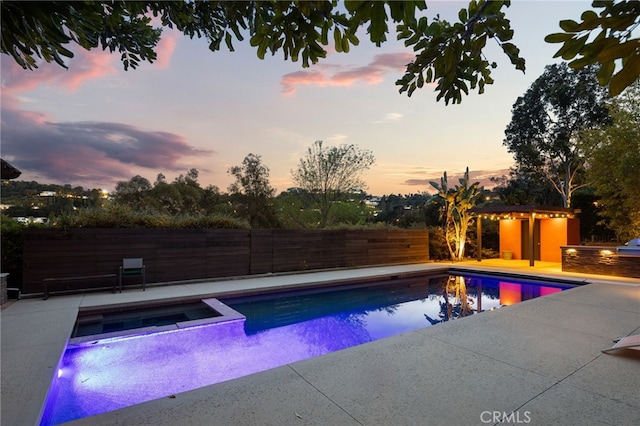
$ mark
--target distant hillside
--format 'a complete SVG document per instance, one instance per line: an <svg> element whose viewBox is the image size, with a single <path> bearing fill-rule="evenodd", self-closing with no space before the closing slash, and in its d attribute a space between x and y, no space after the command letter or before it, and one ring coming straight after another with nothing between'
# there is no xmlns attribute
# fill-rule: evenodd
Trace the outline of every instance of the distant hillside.
<svg viewBox="0 0 640 426"><path fill-rule="evenodd" d="M58 214L65 211L72 210L76 207L87 207L95 205L102 195L99 189L85 189L81 187L74 187L70 185L44 184L33 181L3 181L0 190L0 201L5 209L3 213L13 216L27 216L47 217L52 213Z"/></svg>
<svg viewBox="0 0 640 426"><path fill-rule="evenodd" d="M85 189L81 186L73 187L69 184L59 185L61 184L46 184L33 181L28 181L12 180L3 182L0 191L0 195L4 200L5 198L31 196L44 191L54 192L58 192L62 194L71 194L78 195L83 194L87 195L95 191L99 191L96 189Z"/></svg>

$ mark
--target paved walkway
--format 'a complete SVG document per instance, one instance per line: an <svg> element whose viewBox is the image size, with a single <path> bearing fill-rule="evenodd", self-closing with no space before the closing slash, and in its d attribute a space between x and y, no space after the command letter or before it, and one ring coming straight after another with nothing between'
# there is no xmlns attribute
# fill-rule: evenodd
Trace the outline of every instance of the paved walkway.
<svg viewBox="0 0 640 426"><path fill-rule="evenodd" d="M613 338L640 333L640 283L636 280L562 273L557 265L538 264L533 268L509 260L457 263L457 268L570 279L589 284L505 308L422 329L259 373L73 422L78 425L412 425L496 424L506 416L512 423L573 425L578 424L626 425L640 424L640 351L626 351L613 355L601 354L601 349L611 346ZM229 294L244 289L282 289L382 275L390 275L449 268L449 264L424 264L334 271L153 287L144 292L132 288L120 294L102 293L19 300L0 314L2 369L1 425L37 425L45 399L79 308L184 296Z"/></svg>

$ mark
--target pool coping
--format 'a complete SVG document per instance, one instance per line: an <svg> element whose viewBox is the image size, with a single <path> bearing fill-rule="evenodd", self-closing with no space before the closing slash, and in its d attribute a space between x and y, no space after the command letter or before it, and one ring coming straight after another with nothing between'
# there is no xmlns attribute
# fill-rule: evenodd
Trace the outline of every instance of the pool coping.
<svg viewBox="0 0 640 426"><path fill-rule="evenodd" d="M593 283L640 287L636 280L612 279L608 277L528 270L522 271L476 264L429 263L344 270L313 272L287 275L269 276L169 286L148 287L146 292L130 289L118 294L95 293L53 297L46 301L33 299L20 300L1 312L0 319L2 330L2 424L38 424L49 388L69 337L79 309L121 303L137 303L174 297L189 297L197 295L212 297L237 293L240 288L253 291L275 291L321 285L336 284L360 278L366 279L397 274L432 272L444 272L454 267L476 272L480 271L493 272L500 270L511 275L534 275L539 278L575 280L579 284ZM92 423L99 418L102 424L110 424L109 418L122 416L124 411L137 412L128 407L116 412L107 413L91 418ZM160 400L144 404L163 404Z"/></svg>

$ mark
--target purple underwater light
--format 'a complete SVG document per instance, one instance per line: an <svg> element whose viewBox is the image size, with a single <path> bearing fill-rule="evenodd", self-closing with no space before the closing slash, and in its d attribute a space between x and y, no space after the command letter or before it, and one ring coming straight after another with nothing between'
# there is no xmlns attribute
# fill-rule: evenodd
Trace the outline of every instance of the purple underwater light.
<svg viewBox="0 0 640 426"><path fill-rule="evenodd" d="M41 425L47 426L110 411L240 377L460 317L494 309L511 302L524 300L570 287L551 284L547 286L512 281L504 279L471 278L435 281L423 277L421 281L404 282L314 294L275 296L268 300L238 300L229 307L214 299L216 312L221 312L221 316L161 327L161 332L140 329L72 339L63 356L49 396Z"/></svg>

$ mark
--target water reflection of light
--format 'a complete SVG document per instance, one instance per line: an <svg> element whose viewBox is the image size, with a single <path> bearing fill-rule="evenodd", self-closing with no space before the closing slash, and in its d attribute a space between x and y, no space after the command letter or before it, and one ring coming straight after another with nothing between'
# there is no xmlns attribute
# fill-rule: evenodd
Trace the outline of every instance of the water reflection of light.
<svg viewBox="0 0 640 426"><path fill-rule="evenodd" d="M544 286L540 286L540 296L544 296L552 294L559 292L563 291L562 290L561 288L550 287Z"/></svg>
<svg viewBox="0 0 640 426"><path fill-rule="evenodd" d="M499 284L500 294L500 301L501 305L509 306L521 302L521 285L519 284L508 282L502 282L502 280Z"/></svg>
<svg viewBox="0 0 640 426"><path fill-rule="evenodd" d="M493 310L500 307L500 300L483 294L481 297L481 301L482 311L491 310Z"/></svg>

